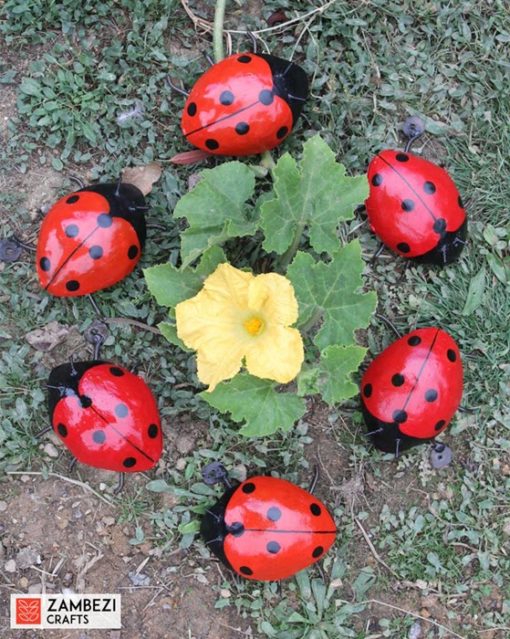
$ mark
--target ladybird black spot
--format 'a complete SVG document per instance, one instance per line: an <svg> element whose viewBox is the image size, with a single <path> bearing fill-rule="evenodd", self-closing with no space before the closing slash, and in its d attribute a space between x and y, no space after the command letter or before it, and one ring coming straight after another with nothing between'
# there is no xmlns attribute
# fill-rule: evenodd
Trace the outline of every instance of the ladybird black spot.
<svg viewBox="0 0 510 639"><path fill-rule="evenodd" d="M64 424L60 423L59 423L57 427L57 430L59 434L63 437L66 437L68 433L67 427Z"/></svg>
<svg viewBox="0 0 510 639"><path fill-rule="evenodd" d="M434 429L437 431L439 431L445 426L446 422L445 420L440 420L435 424Z"/></svg>
<svg viewBox="0 0 510 639"><path fill-rule="evenodd" d="M420 337L415 335L415 336L410 337L408 340L408 344L411 346L415 346L420 344L421 342L422 341Z"/></svg>
<svg viewBox="0 0 510 639"><path fill-rule="evenodd" d="M282 126L277 132L277 138L280 139L284 138L287 134L288 132L288 127L284 126Z"/></svg>
<svg viewBox="0 0 510 639"><path fill-rule="evenodd" d="M316 516L320 516L322 511L320 507L317 503L312 503L310 506L310 510L313 515Z"/></svg>
<svg viewBox="0 0 510 639"><path fill-rule="evenodd" d="M455 351L451 349L448 349L447 352L447 357L449 361L454 362L456 361L457 357Z"/></svg>
<svg viewBox="0 0 510 639"><path fill-rule="evenodd" d="M101 227L103 228L107 228L111 226L113 222L112 216L106 213L103 213L98 216L97 220L97 224Z"/></svg>
<svg viewBox="0 0 510 639"><path fill-rule="evenodd" d="M210 138L212 139L207 139L205 143L206 147L210 150L215 150L219 148L219 144L217 141L217 140Z"/></svg>
<svg viewBox="0 0 510 639"><path fill-rule="evenodd" d="M247 482L249 483L244 484L242 490L244 493L249 494L255 491L255 484L251 482Z"/></svg>
<svg viewBox="0 0 510 639"><path fill-rule="evenodd" d="M117 417L122 418L127 416L129 411L127 406L122 403L118 403L114 410L114 411Z"/></svg>
<svg viewBox="0 0 510 639"><path fill-rule="evenodd" d="M423 189L427 194L431 194L435 193L436 189L435 185L431 182L430 181L426 181L424 184Z"/></svg>
<svg viewBox="0 0 510 639"><path fill-rule="evenodd" d="M66 283L66 289L71 292L77 291L79 289L80 285L78 281L76 280L71 280Z"/></svg>
<svg viewBox="0 0 510 639"><path fill-rule="evenodd" d="M372 394L373 386L369 383L364 386L363 393L365 397L369 398Z"/></svg>
<svg viewBox="0 0 510 639"><path fill-rule="evenodd" d="M132 457L127 457L123 462L124 467L129 468L133 467L136 463L136 459Z"/></svg>
<svg viewBox="0 0 510 639"><path fill-rule="evenodd" d="M251 60L251 56L247 55L242 55L238 58L238 62L243 63L245 64L250 62Z"/></svg>
<svg viewBox="0 0 510 639"><path fill-rule="evenodd" d="M273 102L274 96L272 91L267 89L260 91L259 97L259 101L264 105L269 105Z"/></svg>
<svg viewBox="0 0 510 639"><path fill-rule="evenodd" d="M440 218L434 221L433 230L437 233L441 234L442 233L446 230L447 223L445 222L447 221L442 218Z"/></svg>
<svg viewBox="0 0 510 639"><path fill-rule="evenodd" d="M397 248L400 252L404 253L408 253L410 251L410 247L408 243L403 242L398 244L397 243Z"/></svg>
<svg viewBox="0 0 510 639"><path fill-rule="evenodd" d="M156 438L158 434L159 430L158 426L155 424L150 424L148 428L148 436L151 438Z"/></svg>
<svg viewBox="0 0 510 639"><path fill-rule="evenodd" d="M434 389L428 389L425 394L425 400L428 402L433 402L437 399L438 395L438 392Z"/></svg>
<svg viewBox="0 0 510 639"><path fill-rule="evenodd" d="M274 554L278 553L280 551L281 547L279 543L275 541L271 541L267 543L266 548L269 553Z"/></svg>
<svg viewBox="0 0 510 639"><path fill-rule="evenodd" d="M89 408L92 404L92 399L89 397L85 395L83 395L79 397L81 405L84 408Z"/></svg>
<svg viewBox="0 0 510 639"><path fill-rule="evenodd" d="M235 130L238 135L244 135L248 133L250 127L249 126L246 122L240 122L235 126Z"/></svg>
<svg viewBox="0 0 510 639"><path fill-rule="evenodd" d="M235 522L231 525L227 527L227 531L236 537L242 536L245 530L244 525L240 522Z"/></svg>
<svg viewBox="0 0 510 639"><path fill-rule="evenodd" d="M396 156L396 160L400 162L406 162L409 160L409 156L407 154L403 153L398 153Z"/></svg>
<svg viewBox="0 0 510 639"><path fill-rule="evenodd" d="M406 411L402 410L397 410L393 412L393 420L398 423L404 423L407 419L407 415Z"/></svg>
<svg viewBox="0 0 510 639"><path fill-rule="evenodd" d="M45 271L49 271L51 266L49 258L45 257L42 257L39 262L41 270Z"/></svg>
<svg viewBox="0 0 510 639"><path fill-rule="evenodd" d="M193 117L197 112L197 107L196 103L192 102L188 105L187 110L187 112L189 116Z"/></svg>
<svg viewBox="0 0 510 639"><path fill-rule="evenodd" d="M391 381L393 385L394 386L398 387L403 385L405 380L404 376L402 374L398 373L393 375Z"/></svg>
<svg viewBox="0 0 510 639"><path fill-rule="evenodd" d="M101 444L105 442L106 438L104 431L100 430L95 430L92 436L93 441L98 444Z"/></svg>
<svg viewBox="0 0 510 639"><path fill-rule="evenodd" d="M137 257L138 253L138 247L135 245L131 245L128 250L128 257L129 259L133 259Z"/></svg>
<svg viewBox="0 0 510 639"><path fill-rule="evenodd" d="M71 224L66 227L65 232L66 236L70 238L73 238L77 236L79 232L79 227L75 224Z"/></svg>
<svg viewBox="0 0 510 639"><path fill-rule="evenodd" d="M324 550L325 549L321 546L318 546L313 550L312 555L315 558L317 558L323 554Z"/></svg>
<svg viewBox="0 0 510 639"><path fill-rule="evenodd" d="M406 199L402 201L401 207L403 211L409 212L413 210L415 206L415 204L413 200L409 199Z"/></svg>
<svg viewBox="0 0 510 639"><path fill-rule="evenodd" d="M97 245L93 245L89 250L90 257L95 260L100 259L103 255L103 248Z"/></svg>
<svg viewBox="0 0 510 639"><path fill-rule="evenodd" d="M371 181L373 186L379 186L382 184L383 180L382 176L380 174L376 174L373 176Z"/></svg>
<svg viewBox="0 0 510 639"><path fill-rule="evenodd" d="M463 201L460 195L458 197L458 204L461 208L465 208L464 207Z"/></svg>
<svg viewBox="0 0 510 639"><path fill-rule="evenodd" d="M241 566L240 568L240 572L244 575L250 576L253 575L253 570L246 566Z"/></svg>
<svg viewBox="0 0 510 639"><path fill-rule="evenodd" d="M74 204L75 203L79 200L79 196L77 195L73 195L68 198L67 197L66 203L70 204Z"/></svg>
<svg viewBox="0 0 510 639"><path fill-rule="evenodd" d="M121 368L117 367L110 367L110 372L113 376L120 377L124 375L124 371Z"/></svg>
<svg viewBox="0 0 510 639"><path fill-rule="evenodd" d="M234 96L232 92L227 90L221 93L220 98L220 103L225 106L228 106L232 104L234 100Z"/></svg>
<svg viewBox="0 0 510 639"><path fill-rule="evenodd" d="M267 518L271 521L278 521L281 517L282 514L280 509L276 507L270 507L267 512Z"/></svg>

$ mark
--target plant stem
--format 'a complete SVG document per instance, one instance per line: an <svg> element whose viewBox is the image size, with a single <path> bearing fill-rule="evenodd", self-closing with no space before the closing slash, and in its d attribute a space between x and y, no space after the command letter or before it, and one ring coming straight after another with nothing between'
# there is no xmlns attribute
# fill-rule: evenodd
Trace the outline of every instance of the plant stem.
<svg viewBox="0 0 510 639"><path fill-rule="evenodd" d="M216 0L213 33L213 42L214 58L216 63L220 62L224 57L223 34L224 15L225 15L226 0Z"/></svg>
<svg viewBox="0 0 510 639"><path fill-rule="evenodd" d="M318 322L322 315L322 309L317 307L310 319L301 326L298 326L300 332L305 333L310 329Z"/></svg>
<svg viewBox="0 0 510 639"><path fill-rule="evenodd" d="M291 245L283 255L280 260L280 264L281 270L285 272L287 268L293 259L299 247L304 229L306 225L305 223L300 223L297 227L293 241Z"/></svg>

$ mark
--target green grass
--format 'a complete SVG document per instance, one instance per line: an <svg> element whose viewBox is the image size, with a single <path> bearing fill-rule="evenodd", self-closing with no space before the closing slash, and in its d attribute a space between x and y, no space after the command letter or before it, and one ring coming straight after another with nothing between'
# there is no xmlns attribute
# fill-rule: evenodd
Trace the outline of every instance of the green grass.
<svg viewBox="0 0 510 639"><path fill-rule="evenodd" d="M442 270L410 266L386 252L374 266L367 264L366 281L379 292L380 310L394 320L401 331L433 323L447 328L460 344L465 366L464 404L478 408L476 415L458 415L443 439L454 449L456 464L444 472L431 472L424 450L413 450L397 463L366 447L359 414L338 409L328 419L328 446L339 456L331 482L323 473L323 495L334 510L341 530L336 550L323 563L336 588L330 593L315 570L282 586L218 581L218 607L230 606L252 627L254 636L293 639L405 637L415 618L365 601L376 599L419 613L420 596L439 593L443 614L439 621L467 639L483 638L482 630L510 625L508 538L510 479L509 367L510 261L509 72L510 19L505 1L425 2L375 0L369 3L339 1L311 22L296 48L295 58L313 79L311 99L303 118L284 148L298 154L304 139L318 130L352 172L363 171L376 149L399 145L398 127L409 113L426 118L427 133L414 148L447 166L466 202L470 221L470 241L458 263ZM150 198L152 219L165 225L166 231L150 231L142 267L178 257L178 231L170 215L194 168L174 168L166 160L187 147L178 130L182 98L170 93L163 82L168 73L189 88L207 63L200 53L211 50L207 38L198 37L176 0L120 1L89 10L76 0L49 3L7 0L0 11L0 86L16 90L19 111L10 122L8 140L0 148L0 166L6 187L0 198L4 235L36 236L37 227L23 207L27 193L19 176L43 166L71 174L114 179L125 165L158 159L166 171ZM304 423L294 432L258 441L240 439L234 426L194 398L194 361L150 332L115 324L104 355L147 372L170 428L188 411L205 421L191 453L168 452L163 477L181 495L179 504L164 506L156 493L131 487L118 499L120 519L132 527L133 544L147 539L165 548L188 547L193 543L193 522L211 500L199 471L209 460L221 457L228 467L263 472L271 470L306 485L312 461L313 428ZM40 292L28 256L2 271L0 384L2 401L0 470L52 467L32 434L46 423L43 387L48 371L47 360L24 342L24 333L55 320L84 329L94 316L85 300L52 299ZM152 325L163 319L139 271L97 299L108 317L132 317ZM283 6L290 18L310 10L310 2L267 0L252 16L232 2L227 27L261 29L271 12ZM280 35L262 34L268 47L284 57L292 54L301 25ZM337 488L360 471L365 493L350 509L341 499ZM373 355L380 351L393 337L376 319L365 337ZM380 556L400 578L395 577L373 558L352 517L360 519ZM357 231L368 259L377 244L364 225ZM423 624L424 637L449 637L446 631ZM210 565L199 542L190 548L205 569ZM137 106L140 115L118 124L117 117ZM493 588L500 594L499 605L486 603ZM234 47L249 48L249 40L234 37ZM64 474L64 458L52 466ZM227 599L219 594L225 587L233 593Z"/></svg>

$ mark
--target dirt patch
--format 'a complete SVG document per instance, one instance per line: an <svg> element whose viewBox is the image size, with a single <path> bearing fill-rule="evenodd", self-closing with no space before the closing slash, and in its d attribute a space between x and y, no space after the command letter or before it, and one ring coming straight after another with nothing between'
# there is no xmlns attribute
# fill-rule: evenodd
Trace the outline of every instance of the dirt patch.
<svg viewBox="0 0 510 639"><path fill-rule="evenodd" d="M2 491L2 508L0 528L0 570L3 586L0 590L0 632L5 633L8 629L9 594L19 592L40 593L83 592L122 593L122 639L180 639L185 636L200 639L225 639L230 636L224 628L238 625L238 619L231 619L228 611L215 611L214 616L203 612L213 608L215 596L203 571L186 551L171 552L162 554L150 544L132 545L133 525L118 523L118 507L106 503L81 487L53 477L44 482L40 476L23 475L10 481ZM70 635L66 631L47 631L43 633L27 630L8 635L21 639L43 636L49 639L61 639ZM115 631L88 631L82 635L88 639L119 639Z"/></svg>

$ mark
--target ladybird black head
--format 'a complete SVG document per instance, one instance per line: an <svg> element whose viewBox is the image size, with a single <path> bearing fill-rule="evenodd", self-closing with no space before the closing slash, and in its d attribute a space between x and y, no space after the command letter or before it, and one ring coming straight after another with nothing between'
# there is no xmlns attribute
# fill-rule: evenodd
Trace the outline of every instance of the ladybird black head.
<svg viewBox="0 0 510 639"><path fill-rule="evenodd" d="M50 374L47 385L48 391L48 406L51 421L57 403L63 397L76 396L83 408L89 407L92 403L89 397L79 395L78 385L81 378L86 371L95 366L104 363L101 361L89 361L87 362L76 362L66 363L53 368Z"/></svg>
<svg viewBox="0 0 510 639"><path fill-rule="evenodd" d="M401 452L409 449L419 444L423 444L426 440L416 438L406 435L400 431L399 424L407 418L405 411L395 411L393 417L395 421L391 422L385 422L372 415L362 399L361 403L363 416L369 433L371 433L370 438L374 446L381 451L389 453Z"/></svg>
<svg viewBox="0 0 510 639"><path fill-rule="evenodd" d="M466 243L467 233L467 219L465 219L462 225L457 230L452 232L446 231L446 224L444 220L440 218L434 222L433 230L439 234L439 242L432 250L422 255L414 257L413 260L419 263L432 264L444 266L453 262L458 258Z"/></svg>
<svg viewBox="0 0 510 639"><path fill-rule="evenodd" d="M293 126L294 126L301 112L308 95L308 79L303 69L294 63L288 61L271 55L259 54L270 66L273 77L274 89L274 93L286 101L291 109L293 118Z"/></svg>
<svg viewBox="0 0 510 639"><path fill-rule="evenodd" d="M116 184L112 183L90 185L72 196L78 198L81 191L90 191L98 193L107 199L109 204L110 210L102 213L98 216L97 223L103 228L107 228L112 225L114 217L119 217L124 219L129 222L136 232L140 245L143 249L146 237L146 226L144 213L147 209L145 198L141 191L135 186L131 184L125 183Z"/></svg>
<svg viewBox="0 0 510 639"><path fill-rule="evenodd" d="M224 540L227 534L231 534L235 536L241 536L244 531L244 525L240 522L234 522L228 527L225 522L225 511L232 494L238 489L238 485L231 488L224 493L220 500L206 510L202 518L200 529L201 535L208 549L216 555L228 568L233 568L226 557L223 546Z"/></svg>

